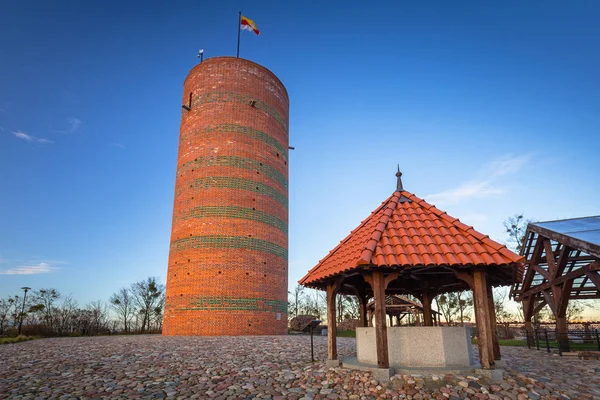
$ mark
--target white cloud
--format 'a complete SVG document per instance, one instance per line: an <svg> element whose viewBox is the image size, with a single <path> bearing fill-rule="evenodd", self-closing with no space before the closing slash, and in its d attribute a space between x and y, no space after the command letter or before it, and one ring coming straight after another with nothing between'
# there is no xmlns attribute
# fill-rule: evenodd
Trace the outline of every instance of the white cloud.
<svg viewBox="0 0 600 400"><path fill-rule="evenodd" d="M109 144L112 146L117 147L123 149L126 147L122 144L115 142L113 142Z"/></svg>
<svg viewBox="0 0 600 400"><path fill-rule="evenodd" d="M83 122L79 119L74 117L70 117L66 119L67 124L69 125L66 129L62 130L54 130L54 132L58 133L69 134L78 131L82 123Z"/></svg>
<svg viewBox="0 0 600 400"><path fill-rule="evenodd" d="M8 269L0 270L0 275L26 275L43 274L52 272L58 269L45 262L40 262L40 263L33 265L20 266Z"/></svg>
<svg viewBox="0 0 600 400"><path fill-rule="evenodd" d="M43 144L54 143L54 142L48 139L35 137L35 136L27 134L26 132L20 131L12 131L13 134L18 138L26 141L32 143L41 143Z"/></svg>
<svg viewBox="0 0 600 400"><path fill-rule="evenodd" d="M437 204L447 205L461 202L472 199L485 198L497 196L504 194L506 190L500 182L503 177L516 174L522 170L525 165L529 162L531 156L527 155L515 156L507 155L491 161L480 168L472 179L459 185L458 187L426 196L427 201Z"/></svg>

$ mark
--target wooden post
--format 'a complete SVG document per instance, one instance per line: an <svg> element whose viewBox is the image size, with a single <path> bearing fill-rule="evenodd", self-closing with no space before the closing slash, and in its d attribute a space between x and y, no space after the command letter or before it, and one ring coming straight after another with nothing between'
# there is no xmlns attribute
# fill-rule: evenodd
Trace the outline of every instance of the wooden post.
<svg viewBox="0 0 600 400"><path fill-rule="evenodd" d="M557 335L558 346L562 352L570 352L570 348L568 336L568 325L566 317L562 316L556 318Z"/></svg>
<svg viewBox="0 0 600 400"><path fill-rule="evenodd" d="M389 361L387 335L386 313L385 292L385 278L383 272L377 268L372 274L374 296L375 312L375 333L376 339L377 361L379 368L389 368Z"/></svg>
<svg viewBox="0 0 600 400"><path fill-rule="evenodd" d="M336 301L337 287L336 283L334 281L327 283L327 309L328 331L328 360L337 360L337 345L336 341L337 337L336 322Z"/></svg>
<svg viewBox="0 0 600 400"><path fill-rule="evenodd" d="M433 326L432 314L431 309L431 305L433 298L432 293L426 289L422 292L423 319L425 327L426 326Z"/></svg>
<svg viewBox="0 0 600 400"><path fill-rule="evenodd" d="M495 305L494 300L493 293L493 289L491 285L488 285L488 299L489 313L491 325L491 330L493 345L493 356L494 360L501 360L501 355L500 350L497 333L497 326Z"/></svg>
<svg viewBox="0 0 600 400"><path fill-rule="evenodd" d="M368 319L367 319L369 315L367 311L367 301L368 303L367 297L362 295L358 295L359 305L359 314L360 324L359 322L360 327L368 327Z"/></svg>
<svg viewBox="0 0 600 400"><path fill-rule="evenodd" d="M473 270L473 286L474 306L477 328L477 337L481 367L484 369L494 369L493 342L491 331L491 324L489 316L489 312L487 286L487 273L479 269Z"/></svg>

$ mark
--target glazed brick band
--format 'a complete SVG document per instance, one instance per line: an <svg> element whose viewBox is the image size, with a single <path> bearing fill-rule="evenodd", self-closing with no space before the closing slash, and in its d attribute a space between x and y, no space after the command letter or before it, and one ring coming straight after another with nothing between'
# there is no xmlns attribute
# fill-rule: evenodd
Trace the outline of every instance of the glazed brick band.
<svg viewBox="0 0 600 400"><path fill-rule="evenodd" d="M249 208L232 206L202 206L200 207L195 207L187 211L179 218L183 220L193 218L209 218L213 217L236 218L261 222L272 226L287 234L288 232L288 224L284 221L271 214L258 210Z"/></svg>

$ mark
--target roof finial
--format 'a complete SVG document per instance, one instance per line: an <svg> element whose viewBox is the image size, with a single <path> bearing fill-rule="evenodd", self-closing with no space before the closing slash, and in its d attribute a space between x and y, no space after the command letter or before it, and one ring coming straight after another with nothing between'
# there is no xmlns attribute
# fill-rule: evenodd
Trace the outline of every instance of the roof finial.
<svg viewBox="0 0 600 400"><path fill-rule="evenodd" d="M400 192L404 191L401 178L402 174L400 171L399 167L399 163L398 166L397 173L395 174L397 178L397 186L396 191L400 191Z"/></svg>

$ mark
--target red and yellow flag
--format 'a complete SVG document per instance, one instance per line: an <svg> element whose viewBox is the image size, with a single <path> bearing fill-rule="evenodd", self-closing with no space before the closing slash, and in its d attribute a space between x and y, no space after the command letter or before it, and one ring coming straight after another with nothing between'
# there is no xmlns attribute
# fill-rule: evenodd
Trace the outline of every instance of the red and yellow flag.
<svg viewBox="0 0 600 400"><path fill-rule="evenodd" d="M241 16L240 22L241 26L240 26L242 30L246 30L253 31L256 35L260 35L260 31L257 28L254 22L248 18L243 16Z"/></svg>

